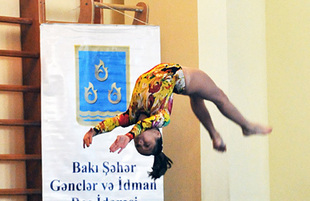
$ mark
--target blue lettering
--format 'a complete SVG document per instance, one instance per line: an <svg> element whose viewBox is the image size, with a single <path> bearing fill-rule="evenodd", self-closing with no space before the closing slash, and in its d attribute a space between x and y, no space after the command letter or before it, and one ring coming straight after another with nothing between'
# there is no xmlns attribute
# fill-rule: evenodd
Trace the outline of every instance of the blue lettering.
<svg viewBox="0 0 310 201"><path fill-rule="evenodd" d="M95 191L98 184L99 183L94 183L86 182L84 179L82 182L74 183L73 182L69 183L62 183L60 180L56 179L50 183L50 186L51 190L56 191Z"/></svg>
<svg viewBox="0 0 310 201"><path fill-rule="evenodd" d="M108 168L109 162L105 161L104 163L103 161L103 174L104 172L106 176L107 175L109 171L109 166Z"/></svg>
<svg viewBox="0 0 310 201"><path fill-rule="evenodd" d="M106 176L109 173L134 173L135 171L136 165L132 165L122 164L119 162L118 162L115 164L111 164L107 161L103 162L103 171L102 171Z"/></svg>
<svg viewBox="0 0 310 201"><path fill-rule="evenodd" d="M53 180L50 185L50 188L54 191L59 191L60 187L59 189L59 185L56 184L54 187L54 182L60 183L60 180Z"/></svg>
<svg viewBox="0 0 310 201"><path fill-rule="evenodd" d="M155 190L157 189L155 181L153 182L135 182L128 179L124 181L123 182L121 177L119 177L119 190L126 190L124 191L133 190L144 190L146 191L151 190Z"/></svg>
<svg viewBox="0 0 310 201"><path fill-rule="evenodd" d="M104 191L105 190L107 189L111 191L115 188L114 187L113 183L109 182L110 183L101 183Z"/></svg>
<svg viewBox="0 0 310 201"><path fill-rule="evenodd" d="M73 162L73 173L96 173L100 172L98 170L98 165L94 165L90 162L87 163L87 165L82 165L78 162Z"/></svg>
<svg viewBox="0 0 310 201"><path fill-rule="evenodd" d="M79 173L80 171L80 163L78 162L73 162L73 173Z"/></svg>

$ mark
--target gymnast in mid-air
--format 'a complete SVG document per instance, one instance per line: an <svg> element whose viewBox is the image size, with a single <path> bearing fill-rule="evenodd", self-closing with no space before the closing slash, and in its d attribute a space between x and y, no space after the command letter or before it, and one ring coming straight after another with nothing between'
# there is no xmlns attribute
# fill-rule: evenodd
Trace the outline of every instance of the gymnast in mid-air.
<svg viewBox="0 0 310 201"><path fill-rule="evenodd" d="M212 101L223 115L241 127L244 136L248 136L258 134L267 134L273 131L271 127L251 122L246 119L229 100L222 90L218 87L207 74L198 69L182 67L178 64L166 63L162 63L143 74L137 79L132 95L131 101L127 110L123 113L111 118L106 119L99 123L85 134L83 140L83 147L89 147L92 142L94 136L111 131L118 126L126 127L134 124L132 130L123 135L119 135L110 147L110 151L120 153L132 139L134 141L136 149L141 155L154 155L154 162L152 170L149 174L151 178L156 179L164 175L167 169L171 167L172 161L162 152L163 146L162 136L159 129L169 124L173 101L173 93L181 94L189 96L192 110L208 132L212 141L213 147L216 150L222 152L226 151L226 146L221 136L214 127L211 117L205 105L204 100Z"/></svg>

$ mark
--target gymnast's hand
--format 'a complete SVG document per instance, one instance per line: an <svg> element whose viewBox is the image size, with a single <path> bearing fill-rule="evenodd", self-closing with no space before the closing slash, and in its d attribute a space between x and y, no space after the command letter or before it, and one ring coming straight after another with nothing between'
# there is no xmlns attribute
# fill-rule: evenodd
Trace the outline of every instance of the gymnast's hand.
<svg viewBox="0 0 310 201"><path fill-rule="evenodd" d="M90 145L91 143L92 145L92 138L96 133L93 129L92 127L84 136L83 141L83 148L85 148L85 144L88 148Z"/></svg>
<svg viewBox="0 0 310 201"><path fill-rule="evenodd" d="M119 135L112 145L110 147L110 152L114 152L118 150L119 149L120 149L118 153L119 154L127 145L130 141L130 138L128 136L124 135Z"/></svg>

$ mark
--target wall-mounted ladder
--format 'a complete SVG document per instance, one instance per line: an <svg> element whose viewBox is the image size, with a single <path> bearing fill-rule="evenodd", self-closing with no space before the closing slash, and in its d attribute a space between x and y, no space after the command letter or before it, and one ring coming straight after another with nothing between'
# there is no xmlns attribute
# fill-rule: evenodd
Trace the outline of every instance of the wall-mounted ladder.
<svg viewBox="0 0 310 201"><path fill-rule="evenodd" d="M0 25L5 24L20 25L21 45L21 51L11 50L0 50L0 59L6 57L17 57L22 59L22 85L7 85L0 82L0 92L13 93L23 93L23 107L24 119L0 119L0 129L4 127L10 127L15 128L20 127L24 127L25 150L23 154L0 154L0 161L3 163L10 163L18 161L25 163L25 168L26 188L4 189L0 189L0 200L2 196L18 196L20 195L27 196L27 200L36 201L42 200L41 154L41 123L40 88L40 34L39 29L40 21L42 16L41 9L44 5L44 0L20 0L20 17L16 17L0 16ZM16 69L12 69L14 72ZM20 175L16 175L18 178Z"/></svg>

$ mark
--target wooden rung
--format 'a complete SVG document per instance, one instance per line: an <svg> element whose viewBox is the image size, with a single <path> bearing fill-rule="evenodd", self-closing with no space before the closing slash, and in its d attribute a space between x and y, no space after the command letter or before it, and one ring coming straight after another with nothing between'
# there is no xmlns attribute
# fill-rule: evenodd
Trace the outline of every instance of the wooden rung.
<svg viewBox="0 0 310 201"><path fill-rule="evenodd" d="M41 126L41 122L39 121L32 120L28 120L12 119L0 119L0 126Z"/></svg>
<svg viewBox="0 0 310 201"><path fill-rule="evenodd" d="M15 85L4 85L0 84L0 91L4 91L19 92L32 92L39 93L40 91L40 87L32 86L27 86L23 85L25 86Z"/></svg>
<svg viewBox="0 0 310 201"><path fill-rule="evenodd" d="M32 23L32 19L28 18L11 17L4 16L0 16L0 22L8 23L21 24L31 25Z"/></svg>
<svg viewBox="0 0 310 201"><path fill-rule="evenodd" d="M143 12L143 7L137 6L130 6L126 5L114 4L104 3L94 2L94 6L99 8L108 9L112 9L119 10L128 11Z"/></svg>
<svg viewBox="0 0 310 201"><path fill-rule="evenodd" d="M7 50L0 50L0 56L16 57L31 58L39 58L40 54L38 53L33 53L25 51L21 51Z"/></svg>
<svg viewBox="0 0 310 201"><path fill-rule="evenodd" d="M42 190L40 189L26 189L19 188L15 189L0 189L0 195L27 195L42 194Z"/></svg>
<svg viewBox="0 0 310 201"><path fill-rule="evenodd" d="M33 160L41 160L41 155L37 154L0 154L0 161L16 161Z"/></svg>
<svg viewBox="0 0 310 201"><path fill-rule="evenodd" d="M56 20L51 21L47 20L43 23L50 24L58 23L61 24L78 24L78 22L74 22L64 21L54 21Z"/></svg>

